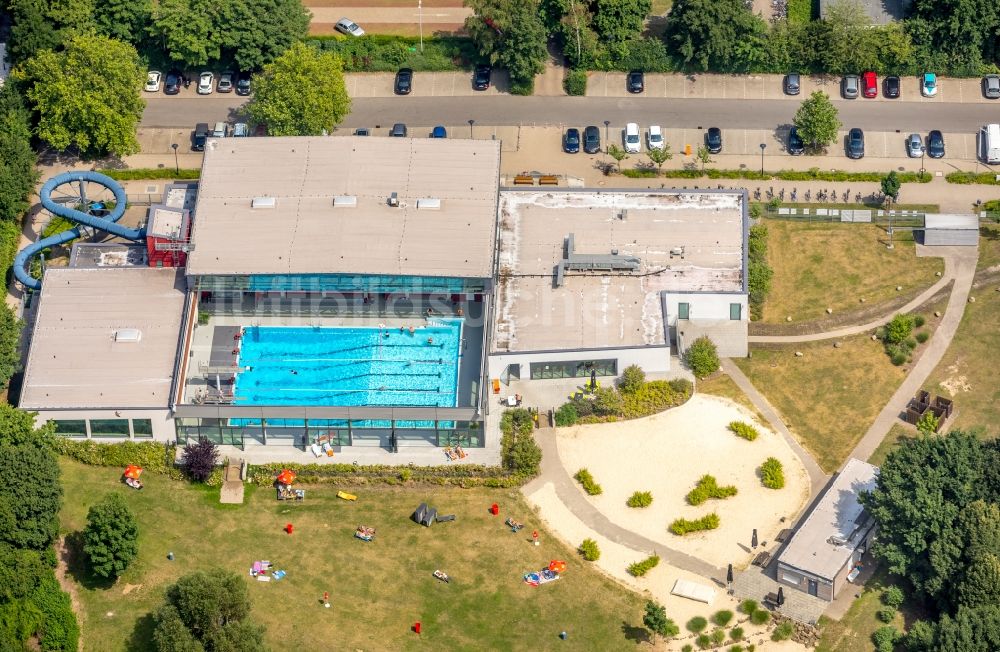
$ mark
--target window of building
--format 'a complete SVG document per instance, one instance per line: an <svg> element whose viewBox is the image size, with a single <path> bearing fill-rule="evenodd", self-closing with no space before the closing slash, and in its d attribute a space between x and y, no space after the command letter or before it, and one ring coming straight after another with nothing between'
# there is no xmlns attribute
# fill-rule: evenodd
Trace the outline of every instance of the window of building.
<svg viewBox="0 0 1000 652"><path fill-rule="evenodd" d="M134 438L148 439L153 437L152 424L150 419L132 419L132 430Z"/></svg>
<svg viewBox="0 0 1000 652"><path fill-rule="evenodd" d="M86 420L54 420L55 428L55 433L60 436L71 437L87 437Z"/></svg>
<svg viewBox="0 0 1000 652"><path fill-rule="evenodd" d="M128 419L93 419L90 421L91 437L122 438L129 438L129 423Z"/></svg>
<svg viewBox="0 0 1000 652"><path fill-rule="evenodd" d="M689 319L690 307L689 303L684 302L678 304L678 318L686 320Z"/></svg>
<svg viewBox="0 0 1000 652"><path fill-rule="evenodd" d="M535 362L530 364L530 379L551 379L585 377L589 377L593 374L600 376L617 376L617 359L605 359L601 360Z"/></svg>
<svg viewBox="0 0 1000 652"><path fill-rule="evenodd" d="M741 320L742 316L742 305L739 303L730 303L730 320Z"/></svg>

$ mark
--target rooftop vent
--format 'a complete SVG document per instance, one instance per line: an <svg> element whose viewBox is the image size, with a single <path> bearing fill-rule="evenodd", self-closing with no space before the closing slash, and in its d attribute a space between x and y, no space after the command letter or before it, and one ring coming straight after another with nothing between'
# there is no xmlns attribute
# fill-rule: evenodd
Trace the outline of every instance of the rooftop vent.
<svg viewBox="0 0 1000 652"><path fill-rule="evenodd" d="M334 207L341 208L355 208L357 205L357 196L342 195L340 196L334 196L333 203Z"/></svg>
<svg viewBox="0 0 1000 652"><path fill-rule="evenodd" d="M276 205L276 198L272 197L257 197L252 200L251 207L254 209L273 209Z"/></svg>
<svg viewBox="0 0 1000 652"><path fill-rule="evenodd" d="M122 328L124 329L119 329L114 332L114 342L133 343L138 343L141 339L141 330L134 328Z"/></svg>
<svg viewBox="0 0 1000 652"><path fill-rule="evenodd" d="M438 210L441 208L441 199L434 197L430 197L428 198L421 198L417 199L416 204L417 209Z"/></svg>

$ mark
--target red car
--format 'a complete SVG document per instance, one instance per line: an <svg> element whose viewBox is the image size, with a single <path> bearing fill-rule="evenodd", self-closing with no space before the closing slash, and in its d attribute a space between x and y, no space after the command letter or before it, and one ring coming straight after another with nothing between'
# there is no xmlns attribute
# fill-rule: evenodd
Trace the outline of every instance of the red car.
<svg viewBox="0 0 1000 652"><path fill-rule="evenodd" d="M868 71L862 74L862 80L863 96L866 98L876 98L878 94L878 85L876 73L872 71Z"/></svg>

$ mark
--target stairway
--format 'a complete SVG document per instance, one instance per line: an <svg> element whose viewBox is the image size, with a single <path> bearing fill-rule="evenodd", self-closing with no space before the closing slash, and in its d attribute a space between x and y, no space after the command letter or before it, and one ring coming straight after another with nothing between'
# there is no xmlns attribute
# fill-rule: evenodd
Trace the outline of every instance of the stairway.
<svg viewBox="0 0 1000 652"><path fill-rule="evenodd" d="M229 504L242 504L244 500L244 487L241 473L244 463L242 459L230 459L224 470L223 483L220 493L220 503Z"/></svg>

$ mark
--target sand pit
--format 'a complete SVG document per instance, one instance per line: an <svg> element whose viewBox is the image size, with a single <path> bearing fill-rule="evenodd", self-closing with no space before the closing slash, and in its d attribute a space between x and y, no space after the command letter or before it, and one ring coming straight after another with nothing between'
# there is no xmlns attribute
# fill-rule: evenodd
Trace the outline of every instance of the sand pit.
<svg viewBox="0 0 1000 652"><path fill-rule="evenodd" d="M809 496L808 474L786 442L754 419L753 415L730 400L698 394L682 406L648 418L612 424L585 425L558 430L557 445L565 470L572 476L579 468L587 468L604 490L602 495L587 498L613 523L677 550L689 554L721 568L732 562L738 569L747 566L755 553L750 548L752 529L757 528L759 540L768 544L757 550L775 550L774 537L783 528L789 526ZM722 500L710 500L697 507L686 504L685 496L705 473L713 475L720 485L736 485L739 495ZM722 518L717 530L680 537L672 534L666 528L675 518L698 518L713 511ZM763 488L757 473L761 463L772 455L783 463L786 483L780 491ZM751 443L727 431L727 424L736 420L752 422L762 434ZM653 492L653 504L644 510L626 507L626 499L636 490Z"/></svg>

